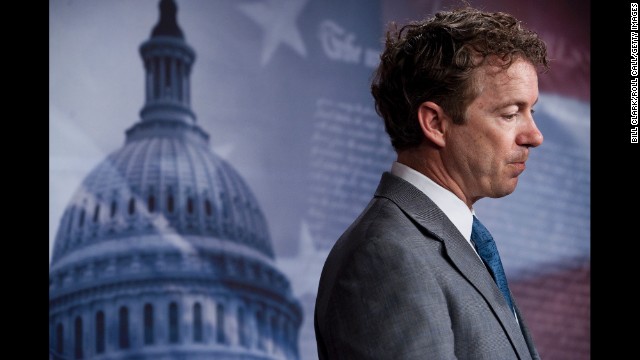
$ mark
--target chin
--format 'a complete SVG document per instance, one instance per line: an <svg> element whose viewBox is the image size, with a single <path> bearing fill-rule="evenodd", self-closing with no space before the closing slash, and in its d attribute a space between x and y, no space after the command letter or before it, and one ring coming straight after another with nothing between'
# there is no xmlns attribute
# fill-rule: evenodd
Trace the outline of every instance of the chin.
<svg viewBox="0 0 640 360"><path fill-rule="evenodd" d="M511 194L515 191L517 183L517 179L516 177L515 181L511 181L507 184L499 189L495 189L493 194L488 197L495 198L499 198L504 197Z"/></svg>
<svg viewBox="0 0 640 360"><path fill-rule="evenodd" d="M499 192L487 197L494 198L501 198L506 196L512 193L514 191L509 191L511 192Z"/></svg>
<svg viewBox="0 0 640 360"><path fill-rule="evenodd" d="M516 188L515 183L513 186L508 188L504 189L503 194L499 197L503 197L512 194L515 190Z"/></svg>

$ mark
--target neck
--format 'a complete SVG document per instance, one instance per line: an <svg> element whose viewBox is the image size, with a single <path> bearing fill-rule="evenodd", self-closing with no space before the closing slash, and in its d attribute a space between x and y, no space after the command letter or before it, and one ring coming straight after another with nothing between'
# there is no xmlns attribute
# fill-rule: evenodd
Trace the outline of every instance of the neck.
<svg viewBox="0 0 640 360"><path fill-rule="evenodd" d="M423 174L442 187L450 191L459 198L472 210L473 203L478 200L467 195L463 188L449 172L445 166L440 153L437 148L426 144L422 144L415 148L398 151L397 161Z"/></svg>

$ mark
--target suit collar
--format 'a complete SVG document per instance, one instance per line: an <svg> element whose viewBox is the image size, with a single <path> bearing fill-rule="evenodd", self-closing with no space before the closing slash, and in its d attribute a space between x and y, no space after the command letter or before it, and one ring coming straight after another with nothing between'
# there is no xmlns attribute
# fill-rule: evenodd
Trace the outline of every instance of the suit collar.
<svg viewBox="0 0 640 360"><path fill-rule="evenodd" d="M470 238L472 230L473 217L473 213L464 201L463 201L451 191L445 188L427 176L412 168L406 165L396 161L392 165L390 173L399 177L413 185L427 196L447 217L456 227L470 244Z"/></svg>
<svg viewBox="0 0 640 360"><path fill-rule="evenodd" d="M428 232L443 242L446 254L460 272L483 296L504 328L520 359L531 359L531 353L518 323L509 309L503 296L486 268L463 236L440 209L422 192L406 181L385 171L375 193L376 197L384 197L395 203L400 209Z"/></svg>

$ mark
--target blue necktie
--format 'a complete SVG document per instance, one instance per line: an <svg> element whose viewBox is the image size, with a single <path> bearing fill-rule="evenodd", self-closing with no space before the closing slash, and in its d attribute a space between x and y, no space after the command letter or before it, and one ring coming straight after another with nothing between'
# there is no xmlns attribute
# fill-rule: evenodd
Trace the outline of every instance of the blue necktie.
<svg viewBox="0 0 640 360"><path fill-rule="evenodd" d="M510 295L506 277L504 271L496 245L493 238L489 232L475 216L473 216L473 220L471 240L480 256L489 270L498 287L505 298L507 303L512 311L513 313L513 304Z"/></svg>

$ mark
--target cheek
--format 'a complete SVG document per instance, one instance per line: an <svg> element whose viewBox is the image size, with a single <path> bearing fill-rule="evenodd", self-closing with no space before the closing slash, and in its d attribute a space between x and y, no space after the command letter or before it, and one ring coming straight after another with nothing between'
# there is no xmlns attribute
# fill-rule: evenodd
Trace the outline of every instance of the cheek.
<svg viewBox="0 0 640 360"><path fill-rule="evenodd" d="M492 140L488 137L478 133L479 134L471 134L468 139L468 143L469 147L468 152L471 157L476 159L480 161L489 161L489 158L493 157L495 150Z"/></svg>
<svg viewBox="0 0 640 360"><path fill-rule="evenodd" d="M476 139L477 151L479 157L483 158L486 163L490 163L494 166L500 166L505 162L512 150L512 147L507 134L499 133L486 133L482 136Z"/></svg>
<svg viewBox="0 0 640 360"><path fill-rule="evenodd" d="M502 171L501 166L503 156L500 151L496 146L496 144L486 139L482 139L485 141L478 141L475 147L468 154L471 159L472 159L477 171L490 177L497 175Z"/></svg>

